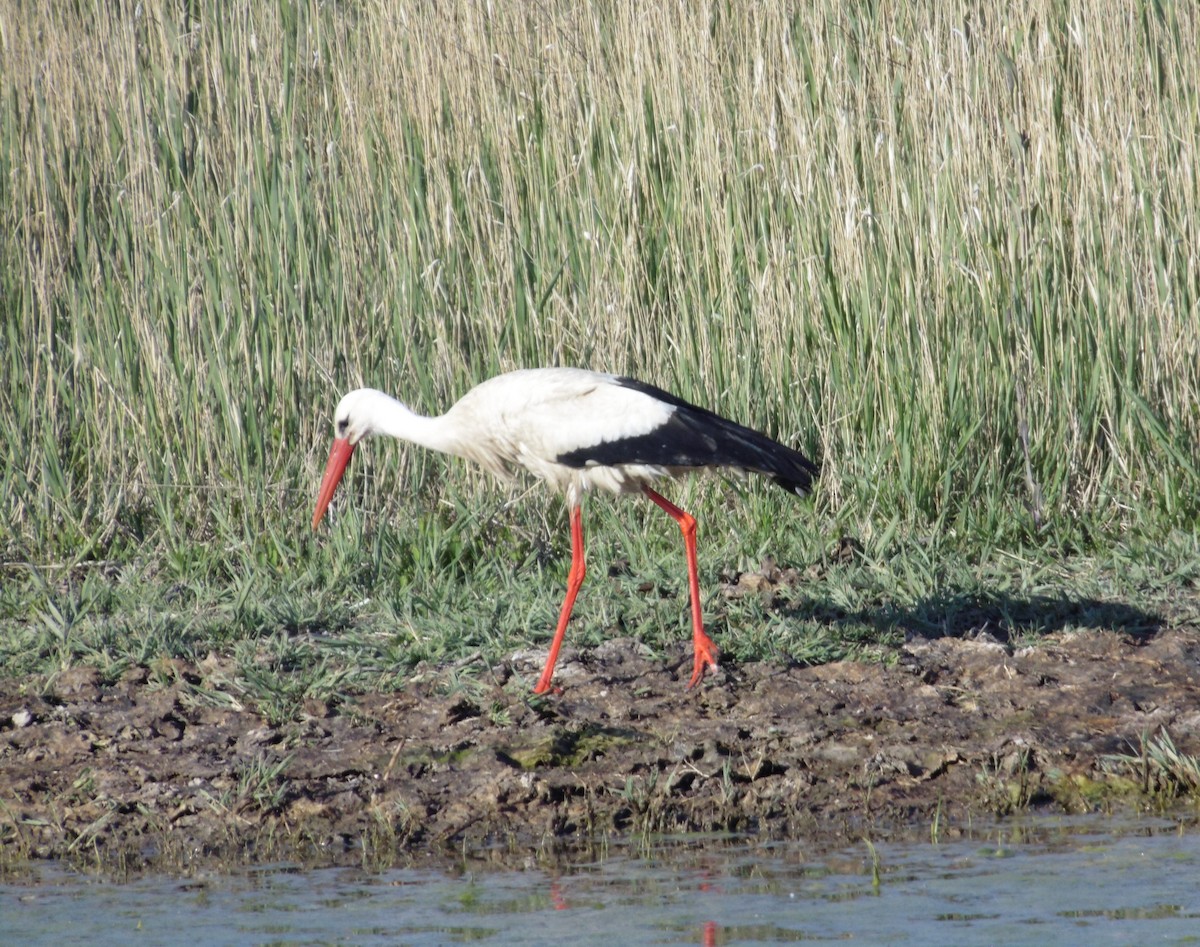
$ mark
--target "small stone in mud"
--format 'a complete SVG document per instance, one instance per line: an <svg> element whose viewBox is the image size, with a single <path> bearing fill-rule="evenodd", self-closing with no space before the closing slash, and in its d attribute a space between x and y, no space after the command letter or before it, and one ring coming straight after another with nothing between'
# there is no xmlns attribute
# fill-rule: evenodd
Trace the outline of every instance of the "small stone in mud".
<svg viewBox="0 0 1200 947"><path fill-rule="evenodd" d="M271 726L261 726L245 731L237 742L240 746L242 744L249 745L257 745L277 742L276 731Z"/></svg>
<svg viewBox="0 0 1200 947"><path fill-rule="evenodd" d="M33 714L25 707L14 712L11 716L11 722L14 728L18 729L23 728L31 724L34 719Z"/></svg>

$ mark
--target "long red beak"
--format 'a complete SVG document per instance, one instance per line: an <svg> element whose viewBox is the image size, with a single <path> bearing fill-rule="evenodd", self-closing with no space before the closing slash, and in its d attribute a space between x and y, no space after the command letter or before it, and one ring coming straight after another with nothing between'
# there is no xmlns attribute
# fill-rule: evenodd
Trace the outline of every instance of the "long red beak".
<svg viewBox="0 0 1200 947"><path fill-rule="evenodd" d="M330 502L343 475L354 449L354 445L344 438L336 438L333 443L320 487L316 506L312 521L312 527L316 529Z"/></svg>

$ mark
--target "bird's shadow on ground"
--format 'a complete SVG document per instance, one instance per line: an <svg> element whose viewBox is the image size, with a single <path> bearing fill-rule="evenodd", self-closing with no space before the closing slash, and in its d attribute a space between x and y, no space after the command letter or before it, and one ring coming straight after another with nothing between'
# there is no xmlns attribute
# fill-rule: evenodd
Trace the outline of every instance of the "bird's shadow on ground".
<svg viewBox="0 0 1200 947"><path fill-rule="evenodd" d="M1165 616L1119 601L1055 594L1013 595L999 591L941 591L910 606L887 604L874 608L847 612L820 601L794 602L784 609L790 617L819 624L872 628L882 639L902 634L905 640L949 637L991 640L1010 645L1019 641L1032 641L1066 629L1104 630L1124 635L1140 645L1157 635L1166 624Z"/></svg>

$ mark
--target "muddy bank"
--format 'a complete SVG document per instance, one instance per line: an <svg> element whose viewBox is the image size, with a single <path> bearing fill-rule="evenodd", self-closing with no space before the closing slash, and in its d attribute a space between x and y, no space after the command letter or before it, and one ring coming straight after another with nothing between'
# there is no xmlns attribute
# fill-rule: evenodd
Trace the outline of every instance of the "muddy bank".
<svg viewBox="0 0 1200 947"><path fill-rule="evenodd" d="M7 859L62 856L111 864L176 868L286 857L317 863L403 861L410 855L458 853L485 847L518 859L662 832L732 831L829 841L963 824L964 820L1032 808L1073 811L1146 803L1173 790L1151 763L1111 759L1141 754L1144 738L1168 730L1180 753L1200 753L1200 634L1171 628L1142 641L1111 632L1059 633L1024 650L988 640L917 639L902 647L892 665L844 662L804 668L756 664L724 669L693 692L683 690L692 662L686 650L652 658L631 640L614 640L585 655L565 650L556 679L562 693L535 701L527 691L544 655L531 651L457 689L450 672L439 672L397 694L356 696L335 705L312 701L300 719L276 725L240 706L228 691L231 669L220 660L132 671L107 685L89 668L67 671L34 692L28 682L0 681L0 831Z"/></svg>

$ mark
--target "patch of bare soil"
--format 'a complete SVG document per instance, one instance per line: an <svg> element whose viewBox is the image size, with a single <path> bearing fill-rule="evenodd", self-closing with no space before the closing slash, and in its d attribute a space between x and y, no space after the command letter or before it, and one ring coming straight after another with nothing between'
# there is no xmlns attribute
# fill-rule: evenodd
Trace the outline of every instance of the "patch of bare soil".
<svg viewBox="0 0 1200 947"><path fill-rule="evenodd" d="M335 707L312 702L301 719L277 726L221 696L231 670L216 659L154 673L140 668L107 685L90 668L67 671L30 694L27 682L0 681L0 834L8 858L58 857L178 867L284 857L328 863L368 857L387 864L420 853L486 848L521 857L656 833L734 831L766 837L840 840L907 827L951 826L969 817L1036 807L1078 812L1155 788L1136 765L1113 765L1110 755L1132 755L1165 726L1181 753L1200 752L1200 635L1168 629L1142 642L1117 633L1057 633L1035 647L1016 650L991 640L918 639L902 647L895 665L843 662L809 668L755 664L725 669L687 693L690 654L650 657L633 640L614 640L587 654L564 653L556 679L561 693L537 700L512 676L514 663L532 681L543 655L529 652L486 675L491 682L448 694L444 674L392 695L363 695Z"/></svg>

